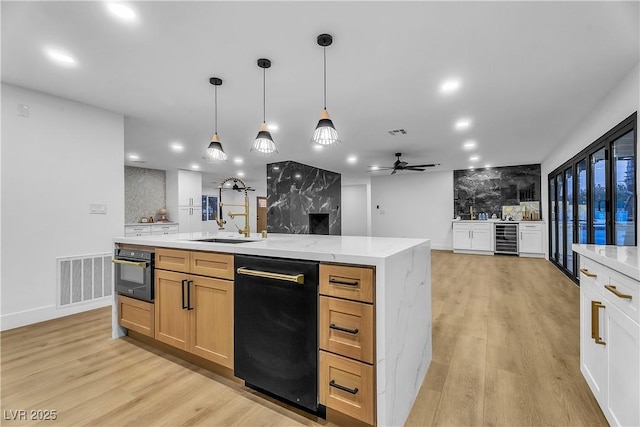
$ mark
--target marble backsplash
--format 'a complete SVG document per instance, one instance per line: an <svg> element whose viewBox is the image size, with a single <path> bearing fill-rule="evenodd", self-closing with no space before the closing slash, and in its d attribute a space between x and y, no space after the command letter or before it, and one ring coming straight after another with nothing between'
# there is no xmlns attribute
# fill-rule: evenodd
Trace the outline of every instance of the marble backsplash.
<svg viewBox="0 0 640 427"><path fill-rule="evenodd" d="M268 232L299 234L309 234L309 214L329 214L329 235L341 235L341 174L290 161L267 164L267 228Z"/></svg>
<svg viewBox="0 0 640 427"><path fill-rule="evenodd" d="M142 217L147 218L151 216L155 219L159 218L158 211L162 208L166 207L166 174L164 170L159 170L125 166L125 175L124 179L125 185L125 223L138 223Z"/></svg>
<svg viewBox="0 0 640 427"><path fill-rule="evenodd" d="M469 219L471 206L476 215L481 212L487 213L489 217L494 214L498 217L503 216L503 206L520 206L524 202L539 202L541 195L541 164L537 164L487 168L471 170L454 170L454 217L459 216L463 219ZM526 208L533 209L536 203ZM539 206L536 210L540 213Z"/></svg>

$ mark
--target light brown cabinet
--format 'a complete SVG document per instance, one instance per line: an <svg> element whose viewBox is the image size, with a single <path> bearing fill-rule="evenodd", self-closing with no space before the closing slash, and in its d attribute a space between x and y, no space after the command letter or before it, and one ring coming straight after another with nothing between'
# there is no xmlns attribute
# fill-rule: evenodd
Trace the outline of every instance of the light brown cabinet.
<svg viewBox="0 0 640 427"><path fill-rule="evenodd" d="M127 297L122 295L118 295L118 305L119 325L123 327L137 332L150 337L154 337L154 305L151 303Z"/></svg>
<svg viewBox="0 0 640 427"><path fill-rule="evenodd" d="M155 339L189 352L229 368L233 368L233 281L228 280L229 271L233 272L233 255L157 248L156 255L160 262L156 262L155 305ZM204 277L200 275L205 272L218 277ZM162 268L175 268L179 271L167 271ZM186 274L196 272L200 274Z"/></svg>
<svg viewBox="0 0 640 427"><path fill-rule="evenodd" d="M375 289L374 276L375 270L370 267L360 267L321 263L319 271L320 280L319 339L320 348L319 397L320 403L331 409L372 425L376 422L375 397L375 324L374 295Z"/></svg>

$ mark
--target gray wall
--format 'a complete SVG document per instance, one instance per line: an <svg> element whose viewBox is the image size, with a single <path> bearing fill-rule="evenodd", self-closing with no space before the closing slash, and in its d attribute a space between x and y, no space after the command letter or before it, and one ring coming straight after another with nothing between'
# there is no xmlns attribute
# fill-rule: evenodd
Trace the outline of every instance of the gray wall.
<svg viewBox="0 0 640 427"><path fill-rule="evenodd" d="M166 174L164 170L159 170L125 166L125 223L138 223L142 217L148 217L153 216L155 220L159 218L158 210L166 207Z"/></svg>
<svg viewBox="0 0 640 427"><path fill-rule="evenodd" d="M269 232L299 234L305 234L309 232L309 213L329 213L329 235L341 235L341 175L337 173L328 171L291 161L267 164L267 228Z"/></svg>

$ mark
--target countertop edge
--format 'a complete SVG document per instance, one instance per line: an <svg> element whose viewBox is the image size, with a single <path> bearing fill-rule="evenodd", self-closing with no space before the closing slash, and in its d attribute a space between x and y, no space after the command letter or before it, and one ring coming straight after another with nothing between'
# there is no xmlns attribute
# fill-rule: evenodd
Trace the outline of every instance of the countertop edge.
<svg viewBox="0 0 640 427"><path fill-rule="evenodd" d="M636 281L640 281L640 268L638 248L630 246L596 245L592 244L574 244L572 246L572 250L580 255L590 259L629 277Z"/></svg>

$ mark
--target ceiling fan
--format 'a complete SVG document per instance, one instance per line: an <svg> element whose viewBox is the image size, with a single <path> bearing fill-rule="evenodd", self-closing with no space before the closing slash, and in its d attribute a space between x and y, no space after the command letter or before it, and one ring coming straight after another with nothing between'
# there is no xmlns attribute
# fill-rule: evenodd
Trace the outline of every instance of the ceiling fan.
<svg viewBox="0 0 640 427"><path fill-rule="evenodd" d="M406 162L400 160L402 153L394 153L397 158L392 167L377 167L371 166L369 172L379 170L392 170L391 174L393 175L398 171L406 170L415 171L424 171L426 167L432 167L439 166L439 164L428 164L414 165L410 165Z"/></svg>

